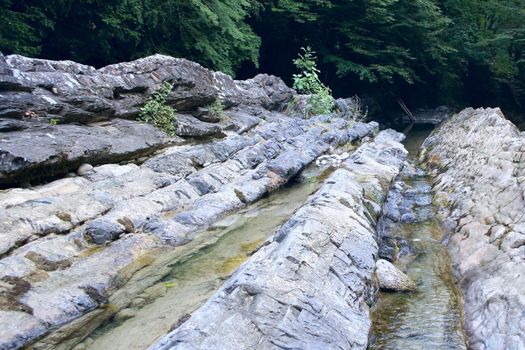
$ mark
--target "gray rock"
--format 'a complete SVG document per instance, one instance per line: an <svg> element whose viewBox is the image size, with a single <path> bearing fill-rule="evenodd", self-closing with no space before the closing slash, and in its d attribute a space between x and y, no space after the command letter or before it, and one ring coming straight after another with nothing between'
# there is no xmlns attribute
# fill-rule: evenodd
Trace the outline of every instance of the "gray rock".
<svg viewBox="0 0 525 350"><path fill-rule="evenodd" d="M122 286L135 271L150 263L159 246L186 244L203 234L201 230L226 215L241 208L283 185L304 167L344 138L336 137L329 143L318 137L327 130L341 134L349 133L342 123L339 129L315 117L309 120L295 120L283 115L274 115L274 123L257 118L258 124L243 135L230 133L226 138L201 143L172 146L150 157L140 167L134 164L107 164L95 167L83 177L61 180L31 189L12 189L0 194L0 255L0 279L7 276L30 280L30 288L19 302L33 309L35 320L44 324L44 330L34 334L19 325L12 326L22 329L23 344L41 348L72 347L94 328L112 315L112 309L101 308ZM146 299L151 291L144 291L145 287L128 294L118 300L119 308L125 308L136 298ZM0 340L10 344L14 340L2 338L0 333ZM41 280L31 281L32 276L44 276Z"/></svg>
<svg viewBox="0 0 525 350"><path fill-rule="evenodd" d="M378 280L379 285L380 289L388 291L404 292L408 292L413 291L417 288L415 284L406 274L401 271L391 263L385 260L381 259L376 262L376 268L375 273Z"/></svg>
<svg viewBox="0 0 525 350"><path fill-rule="evenodd" d="M150 289L145 280L128 287L126 282L170 245L179 245L208 240L204 228L286 184L323 153L371 134L376 124L350 123L335 116L304 119L295 119L276 111L284 109L293 92L279 79L264 74L240 83L221 73L214 73L188 61L159 56L111 66L99 70L67 61L57 62L8 56L6 74L0 76L0 115L21 119L5 123L0 142L0 183L9 186L23 179L38 181L75 171L83 163L93 164L93 169L83 169L81 177L63 179L28 189L13 188L0 193L0 279L23 287L18 294L11 293L8 307L1 306L0 315L10 322L4 333L0 332L0 348L32 347L36 349L72 348L103 322L122 309L142 305L163 291ZM354 333L346 336L364 345L369 322L365 314L376 246L372 231L390 180L400 168L404 154L394 132L377 135L380 142L361 146L359 163L349 156L334 177L342 186L331 184L302 213L298 221L313 229L318 227L323 236L311 235L306 242L320 250L327 249L334 259L323 261L327 290L334 301L328 321L332 328L321 324L308 312L318 310L327 297L309 299L309 293L298 295L301 303L287 301L287 309L294 313L298 304L304 311L299 321L311 329L321 326L340 346L345 342L335 337L351 324L350 319L361 322ZM207 136L202 140L170 138L152 126L118 118L134 118L140 105L165 80L175 83L168 102L177 108L180 133L192 137ZM225 116L217 124L200 121L190 114L217 99L226 107ZM329 226L337 223L338 207L348 213L345 227L335 227L333 235L307 217L311 211L326 215ZM284 242L303 235L291 226L276 235L281 257L289 256ZM295 246L299 255L315 264L311 250ZM356 292L352 307L347 303L349 287ZM46 118L59 118L58 126L45 122ZM341 188L345 189L346 200L339 202ZM294 261L284 259L288 267L298 266ZM140 166L128 162L142 157ZM32 313L11 311L15 306ZM312 334L313 345L322 343ZM312 281L316 274L309 274L308 281ZM363 271L356 277L353 271Z"/></svg>
<svg viewBox="0 0 525 350"><path fill-rule="evenodd" d="M164 133L150 125L126 120L116 119L104 124L95 124L88 127L73 125L42 126L30 127L26 130L3 133L0 142L0 185L4 186L20 183L24 181L40 181L66 174L70 171L76 171L80 164L88 162L94 165L110 162L118 162L124 159L136 158L137 156L146 155L171 144L173 140Z"/></svg>
<svg viewBox="0 0 525 350"><path fill-rule="evenodd" d="M92 242L98 245L106 244L118 238L126 229L121 224L110 222L103 220L93 220L86 226L85 235L88 241Z"/></svg>
<svg viewBox="0 0 525 350"><path fill-rule="evenodd" d="M198 107L196 111L192 113L193 116L201 121L209 123L216 123L220 121L221 119L219 114L212 110L211 109L202 107Z"/></svg>
<svg viewBox="0 0 525 350"><path fill-rule="evenodd" d="M189 115L176 114L176 135L184 137L196 137L213 136L213 135L217 136L222 134L222 128L214 123L204 122L193 117Z"/></svg>
<svg viewBox="0 0 525 350"><path fill-rule="evenodd" d="M406 152L385 152L401 159L381 157L381 164L376 156L391 148L403 149L402 145L384 136L382 142L364 145L362 152L372 155L362 163L355 163L350 159L346 160L342 167L332 174L318 192L283 225L276 234L235 273L206 304L196 311L187 321L154 344L150 349L272 349L276 347L299 349L367 349L370 326L369 311L367 304L372 288L371 284L377 252L374 230L375 222L372 218L378 214L365 206L365 193L376 191L377 207L385 200L389 185L400 171Z"/></svg>
<svg viewBox="0 0 525 350"><path fill-rule="evenodd" d="M198 107L206 106L220 97L227 105L255 105L274 110L281 110L292 97L292 91L278 78L266 75L260 75L248 81L235 81L230 77L222 73L215 73L191 61L160 55L156 55L130 62L115 64L99 69L69 61L53 61L28 58L16 55L6 56L5 74L0 75L0 84L3 88L0 97L0 117L21 119L29 110L34 115L49 118L56 118L63 122L89 122L116 117L121 118L134 118L138 116L139 108L154 91L165 81L172 83L174 87L168 98L168 103L179 111L191 111Z"/></svg>
<svg viewBox="0 0 525 350"><path fill-rule="evenodd" d="M177 115L176 134L185 137L200 137L223 136L223 130L248 131L260 122L259 118L241 111L256 110L258 114L270 110L283 110L294 92L278 78L262 74L245 81L236 81L223 73L210 71L193 62L161 55L156 55L130 62L116 64L99 69L69 61L52 61L12 55L3 58L3 73L0 77L0 131L3 135L0 145L0 187L52 179L76 169L81 163L86 162L96 165L104 163L116 163L139 158L167 145L170 141L163 133L150 126L118 120L102 125L91 125L91 123L114 118L133 119L138 116L140 108L155 91L167 80L174 86L166 102L181 113ZM218 99L229 108L236 107L236 111L224 119L205 107ZM29 138L34 142L33 147L24 146ZM63 124L82 123L89 126Z"/></svg>
<svg viewBox="0 0 525 350"><path fill-rule="evenodd" d="M523 288L525 284L524 241L525 229L525 199L522 195L525 191L525 140L519 130L503 116L501 110L488 108L475 110L469 108L445 121L424 143L423 157L428 167L432 169L435 177L435 202L440 205L440 215L445 221L445 226L450 228L448 244L454 270L463 293L465 325L469 339L469 347L476 350L505 349L525 349L525 337L522 331L525 327Z"/></svg>

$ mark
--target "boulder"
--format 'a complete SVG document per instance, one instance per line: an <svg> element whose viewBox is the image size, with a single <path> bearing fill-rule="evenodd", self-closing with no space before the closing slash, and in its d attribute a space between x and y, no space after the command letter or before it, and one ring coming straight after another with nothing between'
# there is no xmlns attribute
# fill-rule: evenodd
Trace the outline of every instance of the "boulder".
<svg viewBox="0 0 525 350"><path fill-rule="evenodd" d="M215 136L222 135L222 129L218 124L202 121L193 117L194 116L177 114L176 117L176 135L183 137L196 137Z"/></svg>
<svg viewBox="0 0 525 350"><path fill-rule="evenodd" d="M417 288L414 282L404 273L391 263L386 260L381 259L376 262L376 268L375 272L378 282L379 286L381 290L399 292L408 292L413 291Z"/></svg>
<svg viewBox="0 0 525 350"><path fill-rule="evenodd" d="M37 182L54 178L76 170L83 163L98 164L119 162L123 160L131 159L150 154L159 149L174 143L176 139L168 137L165 133L148 124L119 119L115 119L108 122L83 126L70 124L56 125L40 125L26 122L27 129L20 131L15 131L2 133L0 143L0 186L4 187L25 182Z"/></svg>

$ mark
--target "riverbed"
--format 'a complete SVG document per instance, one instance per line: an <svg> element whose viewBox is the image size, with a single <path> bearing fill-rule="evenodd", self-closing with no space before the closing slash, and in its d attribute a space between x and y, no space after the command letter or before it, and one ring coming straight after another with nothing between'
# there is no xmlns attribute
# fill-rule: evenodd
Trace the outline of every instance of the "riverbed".
<svg viewBox="0 0 525 350"><path fill-rule="evenodd" d="M206 302L227 278L293 214L320 185L333 169L310 166L291 184L259 201L238 213L227 217L211 226L201 236L205 237L206 243L189 253L185 253L186 257L181 259L182 251L169 252L152 265L161 270L168 270L159 281L146 289L144 293L133 299L128 307L118 313L88 337L77 349L111 350L145 349L157 339L185 320L192 312Z"/></svg>
<svg viewBox="0 0 525 350"><path fill-rule="evenodd" d="M452 273L450 260L443 240L447 237L435 215L431 179L423 169L417 167L417 158L419 147L432 129L428 126L414 126L408 133L405 146L409 153L409 160L414 169L402 173L398 182L402 197L399 207L402 220L388 226L384 235L395 237L397 241L403 242L404 247L395 253L394 264L408 275L417 285L417 291L412 293L400 293L378 292L378 301L372 311L373 324L370 349L414 350L427 349L466 349L466 339L462 325L462 306L461 295Z"/></svg>

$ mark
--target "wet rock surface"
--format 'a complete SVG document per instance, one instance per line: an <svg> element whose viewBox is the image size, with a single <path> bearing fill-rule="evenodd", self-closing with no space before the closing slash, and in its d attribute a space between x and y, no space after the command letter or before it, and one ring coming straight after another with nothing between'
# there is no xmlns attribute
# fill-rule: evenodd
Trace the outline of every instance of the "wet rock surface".
<svg viewBox="0 0 525 350"><path fill-rule="evenodd" d="M334 172L320 189L244 264L233 275L208 302L171 333L160 339L151 349L216 349L281 348L324 349L366 349L370 324L368 303L372 293L372 279L378 248L375 235L375 226L390 185L401 169L406 152L399 142L403 135L390 131L380 132L374 142L363 145Z"/></svg>
<svg viewBox="0 0 525 350"><path fill-rule="evenodd" d="M523 134L510 122L506 120L500 109L483 109L467 109L449 119L426 140L424 158L428 167L433 170L435 177L435 200L440 205L442 218L446 221L451 232L448 245L455 273L459 279L464 298L465 325L469 338L469 347L473 349L489 350L498 349L525 349L525 338L523 334L525 327L525 302L523 291L525 283L525 265L523 261L525 255L524 186L525 176L525 146Z"/></svg>
<svg viewBox="0 0 525 350"><path fill-rule="evenodd" d="M0 184L6 187L66 175L67 177L37 187L11 188L0 192L0 324L10 324L0 335L0 348L71 349L109 317L130 306L129 299L139 304L140 287L122 289L134 274L150 264L161 249L184 245L205 234L209 225L286 184L320 156L348 143L358 142L373 134L378 123L357 123L336 115L313 117L309 119L293 118L280 112L293 93L279 78L262 75L241 83L223 74L211 72L192 62L163 56L155 56L98 70L71 62L56 62L8 56L0 81L0 127ZM126 119L136 116L137 109L163 81L170 81L175 87L168 100L179 110L177 127L182 137L170 137L149 125ZM201 120L206 106L217 98L221 100L225 108L220 120ZM118 313L121 320L131 316L128 310ZM123 298L117 305L108 302L118 296ZM51 125L48 118L58 118L59 125ZM30 119L23 111L31 108Z"/></svg>
<svg viewBox="0 0 525 350"><path fill-rule="evenodd" d="M35 348L49 348L97 316L96 309L105 304L111 294L123 285L134 272L151 262L151 255L159 246L184 244L194 239L197 232L229 213L239 209L283 185L324 152L345 142L357 132L363 137L372 132L376 124L358 124L350 130L345 122L338 129L316 118L305 120L288 118L284 115L274 115L269 123L261 118L259 125L245 134L232 134L222 139L198 145L173 146L146 160L141 166L110 164L93 167L82 177L67 178L33 189L11 189L0 194L2 201L0 278L12 289L14 279L26 282L29 288L9 297L12 302L0 312L25 313L24 317L12 317L14 323L20 321L19 333L2 333L0 340L2 346L10 347L16 344L28 344L52 330L60 328L60 335L35 344ZM325 141L323 135L329 131L339 136ZM24 328L32 324L31 330Z"/></svg>

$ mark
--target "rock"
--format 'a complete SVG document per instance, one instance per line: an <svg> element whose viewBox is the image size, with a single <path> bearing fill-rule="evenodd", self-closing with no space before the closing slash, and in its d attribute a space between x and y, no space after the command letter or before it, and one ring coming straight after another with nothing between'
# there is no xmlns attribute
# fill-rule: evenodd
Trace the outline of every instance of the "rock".
<svg viewBox="0 0 525 350"><path fill-rule="evenodd" d="M89 164L84 164L80 165L76 172L77 175L80 176L84 176L88 174L93 171L93 166Z"/></svg>
<svg viewBox="0 0 525 350"><path fill-rule="evenodd" d="M184 137L198 137L211 136L215 135L217 136L222 134L222 128L214 123L204 122L196 119L188 115L184 115L176 114L176 135Z"/></svg>
<svg viewBox="0 0 525 350"><path fill-rule="evenodd" d="M45 331L45 325L35 317L25 312L11 311L2 311L0 313L0 324L2 324L2 335L0 341L0 348L6 349L22 348L28 339L33 339L42 335Z"/></svg>
<svg viewBox="0 0 525 350"><path fill-rule="evenodd" d="M223 74L211 72L192 62L159 55L98 69L66 61L32 60L17 55L6 58L6 74L0 76L0 113L7 122L0 138L0 183L6 187L28 181L43 182L76 170L83 164L79 177L62 179L27 189L15 188L0 192L0 281L12 281L7 296L9 302L0 306L0 316L11 322L5 332L0 332L0 348L72 348L117 311L145 305L151 298L165 293L165 288L149 288L169 273L163 270L130 286L126 283L168 249L194 241L199 242L209 239L206 227L283 186L324 153L371 135L377 123L350 123L334 115L297 119L278 112L284 110L293 93L279 78L263 75L241 83ZM309 311L332 299L329 328L320 321L312 320L312 328L321 327L328 332L325 341L335 340L341 347L355 337L360 344L365 344L369 326L366 303L371 293L369 286L377 249L372 231L390 181L400 169L405 155L396 133L385 132L377 136L378 142L362 145L358 163L350 153L341 163L334 181L342 186L329 184L324 195L332 199L328 206L320 193L297 219L313 230L318 228L324 235L306 237L291 226L279 232L275 240L282 261L292 268L298 264L285 256L303 257L324 269L329 298L300 295L303 327L309 327ZM175 87L168 98L169 104L177 108L177 131L188 138L169 137L153 126L125 119L135 117L140 106L163 81L171 81ZM291 236L327 252L333 259L314 262L310 251L295 245L298 255L286 250L285 244ZM201 121L193 116L218 98L225 107L224 118L215 123ZM337 223L338 207L346 212L344 227L334 227L333 244L321 224L308 220L309 211L320 210L328 226ZM360 322L354 333L345 336L347 340L337 339L344 329L356 326L350 319ZM305 286L318 276L306 269ZM350 306L347 292L350 287L357 293ZM285 305L295 314L295 300L288 300ZM57 117L58 126L45 122ZM127 318L131 313L125 310L120 317ZM140 158L140 165L129 163Z"/></svg>
<svg viewBox="0 0 525 350"><path fill-rule="evenodd" d="M25 346L44 347L73 346L113 313L101 313L100 305L106 305L135 271L151 263L159 248L168 245L182 245L196 239L206 239L202 230L224 216L253 202L290 181L303 168L325 152L346 142L351 131L344 123L325 124L318 116L305 120L274 114L269 122L253 115L254 126L244 133L239 134L231 132L224 138L193 144L173 145L148 158L141 166L134 164L107 164L96 166L83 177L60 180L28 190L12 189L0 194L0 256L0 279L4 276L15 276L22 279L36 279L20 301L33 309L35 319L44 325L43 333L23 333ZM153 296L163 294L163 289L147 289L147 285L118 300L118 307L126 309L134 299L134 306L138 306ZM372 124L368 126L355 126L360 133L373 132ZM327 141L319 136L329 131L338 136ZM11 342L3 338L0 331L0 341Z"/></svg>
<svg viewBox="0 0 525 350"><path fill-rule="evenodd" d="M377 251L374 231L375 221L371 219L376 213L369 211L365 205L364 193L374 191L378 192L376 206L380 208L391 183L400 170L405 156L402 145L384 136L382 142L362 145L361 153L371 155L362 164L354 163L350 158L328 178L324 185L283 225L271 239L234 273L206 304L192 314L188 320L153 345L150 349L249 349L253 348L334 349L350 348L357 349L366 349L371 324L367 302L373 288L371 282Z"/></svg>
<svg viewBox="0 0 525 350"><path fill-rule="evenodd" d="M146 299L142 298L136 298L131 302L131 306L136 308L140 308L144 306L147 302Z"/></svg>
<svg viewBox="0 0 525 350"><path fill-rule="evenodd" d="M209 123L217 123L221 120L221 116L217 113L209 109L210 108L198 107L196 111L192 113L193 116L201 121Z"/></svg>
<svg viewBox="0 0 525 350"><path fill-rule="evenodd" d="M346 119L359 120L364 118L366 116L363 114L367 113L367 108L358 97L353 97L351 98L345 98L347 99L340 98L335 100L335 104L340 116L341 117Z"/></svg>
<svg viewBox="0 0 525 350"><path fill-rule="evenodd" d="M5 56L5 74L0 74L0 82L3 92L0 96L0 118L11 118L20 119L31 105L31 112L38 116L55 118L61 122L90 122L111 118L137 118L140 108L151 94L159 88L165 80L175 85L168 98L168 103L179 111L184 112L208 105L220 98L230 107L234 105L256 105L272 110L281 110L292 97L292 91L278 78L266 75L259 75L247 81L236 81L224 74L211 71L191 61L160 55L156 55L130 62L115 64L99 69L69 61L54 61L27 58L19 55Z"/></svg>
<svg viewBox="0 0 525 350"><path fill-rule="evenodd" d="M219 72L214 75L220 90L219 97L226 107L242 105L250 105L261 106L268 110L281 112L285 110L289 102L293 96L293 90L287 87L285 83L279 78L265 74L260 74L251 79L243 81L231 81L231 77Z"/></svg>
<svg viewBox="0 0 525 350"><path fill-rule="evenodd" d="M137 312L135 310L128 308L127 308L118 312L115 316L115 318L116 322L120 323L125 321L136 316Z"/></svg>
<svg viewBox="0 0 525 350"><path fill-rule="evenodd" d="M123 233L125 229L122 225L118 223L108 222L104 220L92 220L87 226L85 232L85 236L87 240L95 244L100 245L106 244L116 239Z"/></svg>
<svg viewBox="0 0 525 350"><path fill-rule="evenodd" d="M0 186L7 186L46 181L66 174L83 163L97 164L126 162L141 157L178 140L170 138L152 126L119 119L133 119L138 117L140 108L155 91L166 81L173 84L173 88L166 101L178 111L176 126L177 135L185 137L224 137L223 130L247 131L259 123L261 119L241 112L252 109L259 113L284 110L293 93L281 79L267 75L259 75L247 81L236 81L224 73L210 71L193 62L161 55L156 55L130 62L116 64L99 69L69 61L54 61L27 58L19 55L2 57L4 74L0 74L0 131L3 135L0 144ZM235 111L226 118L206 107L217 101ZM30 148L24 146L30 137L36 144ZM109 119L113 121L100 124L92 124Z"/></svg>
<svg viewBox="0 0 525 350"><path fill-rule="evenodd" d="M414 213L410 212L409 213L405 213L401 215L400 222L403 223L414 223L418 221Z"/></svg>
<svg viewBox="0 0 525 350"><path fill-rule="evenodd" d="M465 327L469 338L469 347L476 350L505 349L525 349L525 336L522 331L525 327L523 288L525 284L524 240L525 232L525 197L525 140L522 133L509 121L504 116L499 108L473 109L469 108L447 120L424 142L422 156L435 177L434 181L435 201L440 206L440 214L449 230L448 246L454 271L463 294Z"/></svg>
<svg viewBox="0 0 525 350"><path fill-rule="evenodd" d="M376 262L376 268L375 273L378 280L379 285L380 289L387 291L404 292L408 292L413 291L417 288L415 284L406 274L401 271L391 263L386 260L381 259Z"/></svg>
<svg viewBox="0 0 525 350"><path fill-rule="evenodd" d="M104 124L95 124L88 127L76 125L38 126L32 126L22 131L16 131L4 133L0 141L0 186L7 186L27 181L40 181L54 178L66 174L70 171L76 171L80 164L88 162L93 165L110 162L118 162L122 160L149 154L172 143L173 139L151 125L125 120L116 119Z"/></svg>

